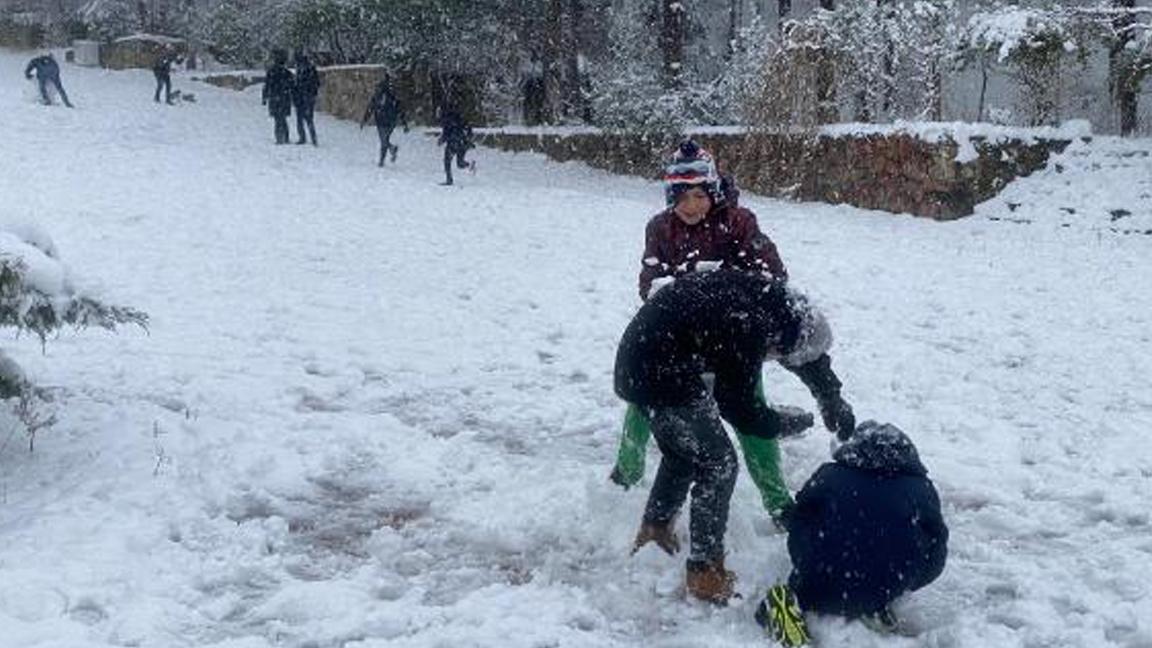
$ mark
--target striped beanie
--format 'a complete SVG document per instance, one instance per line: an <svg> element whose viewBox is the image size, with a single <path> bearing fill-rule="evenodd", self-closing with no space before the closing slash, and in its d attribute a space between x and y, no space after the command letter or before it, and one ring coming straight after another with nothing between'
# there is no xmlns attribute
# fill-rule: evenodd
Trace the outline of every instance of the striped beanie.
<svg viewBox="0 0 1152 648"><path fill-rule="evenodd" d="M711 155L691 140L685 140L673 154L671 162L666 168L663 179L666 201L669 207L674 206L680 194L694 187L702 187L707 191L715 204L721 201L720 188L720 180L715 162Z"/></svg>

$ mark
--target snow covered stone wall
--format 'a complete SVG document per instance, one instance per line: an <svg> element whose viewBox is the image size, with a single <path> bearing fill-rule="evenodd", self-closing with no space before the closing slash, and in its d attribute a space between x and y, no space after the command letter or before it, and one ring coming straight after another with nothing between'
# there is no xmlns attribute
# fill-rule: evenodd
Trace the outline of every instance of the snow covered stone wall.
<svg viewBox="0 0 1152 648"><path fill-rule="evenodd" d="M340 118L358 121L362 118L367 104L376 85L387 71L381 65L362 65L320 69L322 83L317 101L317 109Z"/></svg>
<svg viewBox="0 0 1152 648"><path fill-rule="evenodd" d="M1033 136L1023 132L982 134L973 132L954 133L873 127L868 130L833 127L817 134L725 132L704 132L691 135L718 158L722 171L733 174L742 189L761 194L860 207L948 220L972 214L976 204L993 197L1012 180L1044 167L1051 153L1063 150L1073 139L1069 131L1054 131L1046 136ZM557 132L504 130L478 131L478 144L509 151L539 151L558 161L578 160L617 173L658 178L669 142L653 140L650 136L602 133L590 130Z"/></svg>

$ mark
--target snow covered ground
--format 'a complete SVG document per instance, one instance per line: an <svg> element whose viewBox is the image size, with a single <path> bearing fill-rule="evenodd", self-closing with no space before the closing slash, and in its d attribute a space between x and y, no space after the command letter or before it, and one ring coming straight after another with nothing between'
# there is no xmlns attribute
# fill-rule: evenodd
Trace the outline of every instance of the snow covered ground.
<svg viewBox="0 0 1152 648"><path fill-rule="evenodd" d="M746 476L736 487L728 546L745 598L722 610L683 600L682 562L650 549L628 556L647 488L622 493L606 481L622 412L609 380L617 339L638 304L634 284L644 223L663 198L658 185L529 156L476 151L480 172L440 188L439 150L422 134L401 135L399 164L377 170L375 133L320 116L321 147L276 147L256 88L240 94L177 80L199 103L172 107L153 104L151 74L64 68L64 83L78 109L40 107L19 77L27 56L0 51L0 111L9 121L0 150L0 220L36 223L53 234L64 259L108 299L150 312L151 331L66 333L46 344L10 336L3 347L54 395L59 419L29 454L17 438L0 450L0 646L106 646L323 647L434 646L766 646L751 614L762 590L788 572L784 538L773 531ZM817 618L813 631L822 646L967 647L1152 647L1152 290L1152 236L1114 232L1111 226L1151 218L1152 142L1098 139L1067 151L1064 164L1020 181L969 219L946 224L848 208L746 198L781 250L796 280L825 306L839 335L834 358L859 415L896 422L914 437L943 497L952 533L950 563L941 580L897 605L919 636L881 639L857 624ZM797 487L829 454L829 435L819 429L784 446L788 478ZM766 381L774 400L812 406L799 382L770 366Z"/></svg>

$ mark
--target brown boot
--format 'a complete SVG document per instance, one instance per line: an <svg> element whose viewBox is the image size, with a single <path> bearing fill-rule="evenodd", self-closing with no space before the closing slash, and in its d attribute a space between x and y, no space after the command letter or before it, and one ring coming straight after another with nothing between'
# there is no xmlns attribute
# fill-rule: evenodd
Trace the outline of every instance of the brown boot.
<svg viewBox="0 0 1152 648"><path fill-rule="evenodd" d="M705 562L689 561L687 565L686 586L688 593L698 599L718 605L725 605L734 594L735 574L725 568L723 558Z"/></svg>
<svg viewBox="0 0 1152 648"><path fill-rule="evenodd" d="M654 542L669 555L673 555L680 550L680 543L674 529L675 519L664 523L654 522L643 522L634 541L633 554L649 542Z"/></svg>

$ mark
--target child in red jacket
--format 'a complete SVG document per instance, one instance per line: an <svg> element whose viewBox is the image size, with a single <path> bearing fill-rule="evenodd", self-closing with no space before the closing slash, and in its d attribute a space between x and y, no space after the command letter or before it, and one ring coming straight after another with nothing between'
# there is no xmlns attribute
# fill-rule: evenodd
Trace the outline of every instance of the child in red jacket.
<svg viewBox="0 0 1152 648"><path fill-rule="evenodd" d="M734 185L729 178L726 189L710 154L690 140L680 145L665 173L664 182L667 207L648 222L639 281L640 297L646 300L661 286L680 276L720 267L757 271L780 281L787 280L787 272L772 240L760 230L753 212L734 204ZM792 498L780 472L777 440L744 434L736 430L750 476L760 492L763 504L775 521L792 505ZM612 481L627 488L637 483L643 475L646 450L650 436L649 423L639 408L629 405L625 418L623 434L615 466L611 474ZM811 414L790 408L778 409L781 421L780 436L794 435L813 425ZM764 401L761 385L758 396Z"/></svg>

